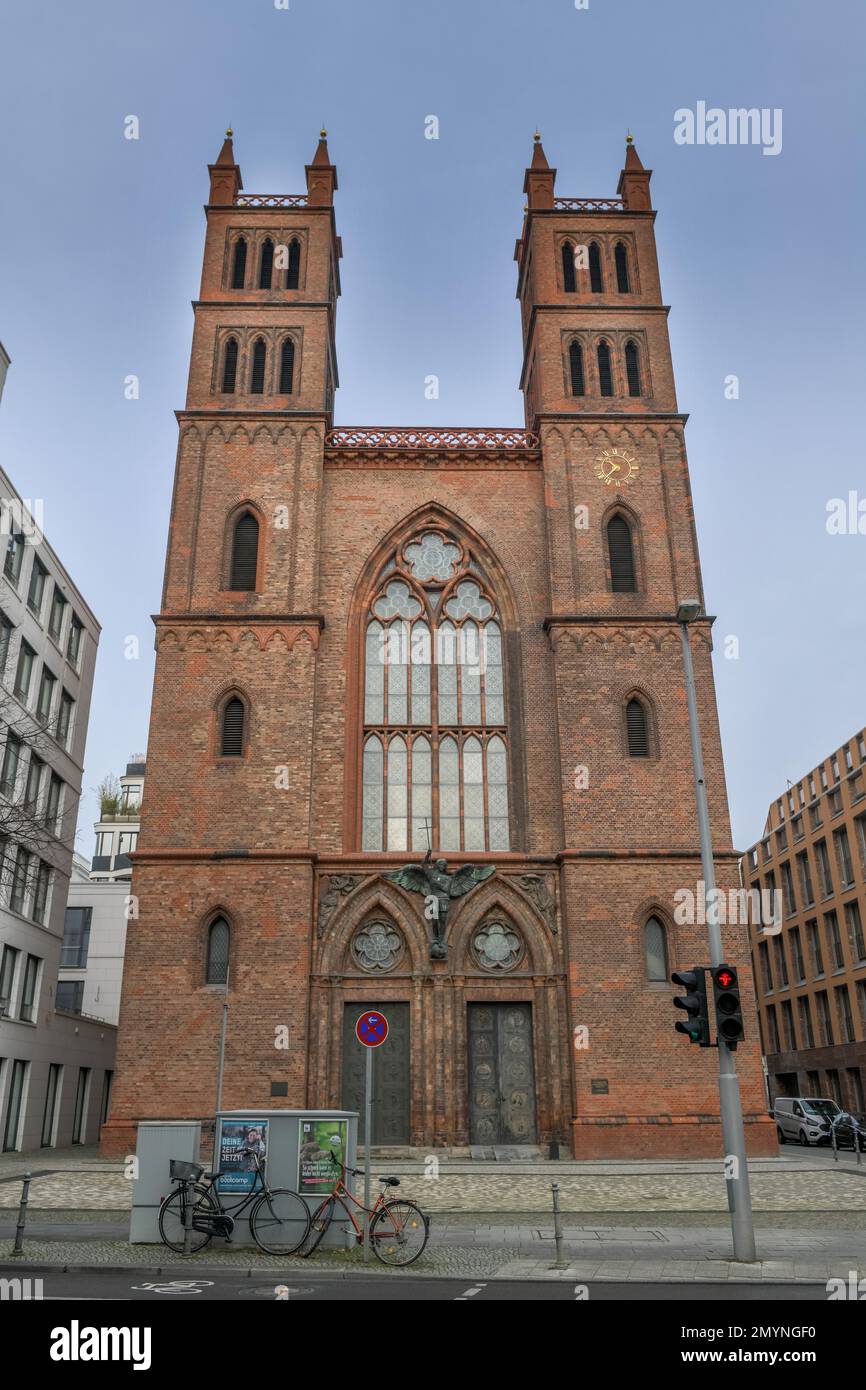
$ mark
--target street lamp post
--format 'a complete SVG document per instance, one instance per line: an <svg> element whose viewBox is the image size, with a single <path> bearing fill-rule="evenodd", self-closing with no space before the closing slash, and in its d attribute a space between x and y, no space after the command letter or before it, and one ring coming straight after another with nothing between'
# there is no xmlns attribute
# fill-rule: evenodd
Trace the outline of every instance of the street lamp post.
<svg viewBox="0 0 866 1390"><path fill-rule="evenodd" d="M756 1251L744 1131L738 1080L733 1053L719 1033L718 1041L720 1114L725 1155L725 1175L732 1230L734 1258L741 1261L755 1261ZM699 832L701 860L707 906L706 914L711 964L713 968L723 963L723 947L719 919L710 824L699 727L693 664L689 636L689 623L701 615L702 607L697 600L680 603L677 613L682 645Z"/></svg>

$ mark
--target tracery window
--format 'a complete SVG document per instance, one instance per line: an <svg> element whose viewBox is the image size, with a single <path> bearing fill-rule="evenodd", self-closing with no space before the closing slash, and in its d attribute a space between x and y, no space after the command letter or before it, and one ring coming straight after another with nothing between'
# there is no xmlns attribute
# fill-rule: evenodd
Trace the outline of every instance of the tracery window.
<svg viewBox="0 0 866 1390"><path fill-rule="evenodd" d="M432 526L398 547L384 565L368 611L365 635L364 726L362 784L362 850L426 850L429 842L436 851L506 850L510 847L508 773L502 629L495 598L480 566L466 545Z"/></svg>

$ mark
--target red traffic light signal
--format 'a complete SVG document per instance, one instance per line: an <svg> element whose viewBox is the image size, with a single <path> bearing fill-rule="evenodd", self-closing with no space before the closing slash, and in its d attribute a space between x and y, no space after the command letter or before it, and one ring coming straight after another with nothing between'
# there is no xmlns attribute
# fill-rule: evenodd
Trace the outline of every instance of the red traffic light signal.
<svg viewBox="0 0 866 1390"><path fill-rule="evenodd" d="M725 963L714 967L712 975L718 1039L733 1050L744 1037L744 1029L737 972L735 968Z"/></svg>

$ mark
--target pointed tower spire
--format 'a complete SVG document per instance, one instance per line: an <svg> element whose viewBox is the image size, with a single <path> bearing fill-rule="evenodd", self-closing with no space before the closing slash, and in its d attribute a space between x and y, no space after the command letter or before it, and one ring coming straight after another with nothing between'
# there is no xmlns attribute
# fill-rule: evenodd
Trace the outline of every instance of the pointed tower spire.
<svg viewBox="0 0 866 1390"><path fill-rule="evenodd" d="M618 181L617 194L622 197L625 209L629 211L649 211L652 207L649 186L652 170L645 170L634 145L632 136L629 132L626 139L626 155L625 164Z"/></svg>
<svg viewBox="0 0 866 1390"><path fill-rule="evenodd" d="M235 162L232 139L233 131L229 126L216 162L208 166L211 180L209 201L210 205L232 205L238 192L242 189L241 170Z"/></svg>
<svg viewBox="0 0 866 1390"><path fill-rule="evenodd" d="M308 201L310 206L329 206L333 204L333 193L338 187L336 167L331 164L327 143L327 130L323 127L320 131L320 136L312 163L305 166L308 192Z"/></svg>
<svg viewBox="0 0 866 1390"><path fill-rule="evenodd" d="M534 137L533 155L530 167L525 171L524 192L527 196L529 210L552 209L553 205L556 170L550 168L541 143L541 134L536 130Z"/></svg>

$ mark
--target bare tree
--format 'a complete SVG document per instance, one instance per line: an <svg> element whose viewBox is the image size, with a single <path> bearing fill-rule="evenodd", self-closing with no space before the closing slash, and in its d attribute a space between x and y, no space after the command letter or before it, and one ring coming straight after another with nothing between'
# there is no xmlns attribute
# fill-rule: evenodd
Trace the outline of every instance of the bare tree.
<svg viewBox="0 0 866 1390"><path fill-rule="evenodd" d="M58 805L58 786L52 787L52 761L57 745L52 734L57 732L56 722L44 722L26 710L9 690L0 686L0 887L10 884L19 892L38 886L42 862L56 869L59 849L70 849L70 820L76 805ZM30 856L29 862L15 851L20 847ZM68 792L64 792L61 801L68 802Z"/></svg>

